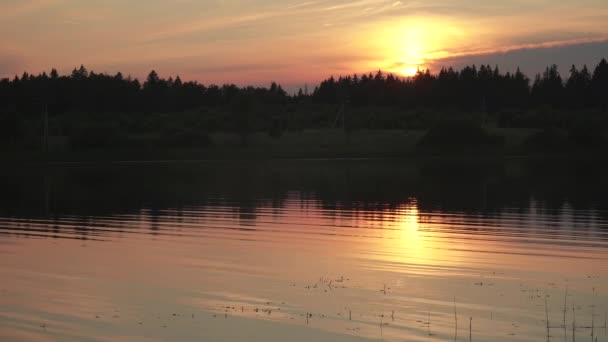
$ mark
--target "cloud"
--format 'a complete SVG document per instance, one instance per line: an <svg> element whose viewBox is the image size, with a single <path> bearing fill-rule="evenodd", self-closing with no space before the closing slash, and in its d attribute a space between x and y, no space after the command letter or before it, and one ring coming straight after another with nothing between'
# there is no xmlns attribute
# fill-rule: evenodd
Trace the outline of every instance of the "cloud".
<svg viewBox="0 0 608 342"><path fill-rule="evenodd" d="M520 50L546 49L550 48L567 47L577 45L593 43L608 43L608 38L578 38L576 39L544 42L514 45L485 50L466 50L458 52L450 52L451 56L445 59L468 57L490 55L502 54Z"/></svg>
<svg viewBox="0 0 608 342"><path fill-rule="evenodd" d="M28 14L44 9L48 8L62 4L66 0L5 0L0 3L0 18L14 17L16 16Z"/></svg>
<svg viewBox="0 0 608 342"><path fill-rule="evenodd" d="M376 0L360 0L358 1L350 1L343 3L337 4L323 8L323 10L328 11L342 10L351 8L362 7L368 7L372 5L376 5L380 2Z"/></svg>
<svg viewBox="0 0 608 342"><path fill-rule="evenodd" d="M195 67L189 70L194 73L215 74L235 73L240 72L256 72L272 70L282 70L288 68L288 66L284 64L276 64L271 65L260 63L244 63L242 64L234 64L220 65L205 67Z"/></svg>
<svg viewBox="0 0 608 342"><path fill-rule="evenodd" d="M603 58L608 58L608 39L592 41L577 40L524 45L517 47L512 47L501 50L456 55L448 58L432 61L430 66L434 70L450 66L459 68L465 65L498 65L502 70L514 72L518 67L529 76L543 71L547 65L555 64L559 66L562 71L567 71L572 64L580 66L585 64L589 67L593 67Z"/></svg>
<svg viewBox="0 0 608 342"><path fill-rule="evenodd" d="M144 42L152 42L159 41L196 33L205 32L224 29L245 24L252 24L256 22L277 15L273 12L261 12L236 16L205 18L201 18L176 26L176 27L172 25L167 29L155 32L147 36L144 40Z"/></svg>
<svg viewBox="0 0 608 342"><path fill-rule="evenodd" d="M320 3L324 1L305 1L307 2L295 3L287 6L287 9L295 9L299 8L312 6Z"/></svg>

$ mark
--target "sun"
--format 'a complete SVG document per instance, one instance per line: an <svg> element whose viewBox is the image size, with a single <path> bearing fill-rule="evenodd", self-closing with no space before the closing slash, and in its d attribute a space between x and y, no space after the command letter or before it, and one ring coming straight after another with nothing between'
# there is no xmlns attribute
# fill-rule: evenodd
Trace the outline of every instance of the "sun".
<svg viewBox="0 0 608 342"><path fill-rule="evenodd" d="M459 23L451 22L443 18L419 17L406 20L396 19L368 29L360 41L365 42L367 49L374 52L374 57L365 62L368 69L378 69L405 77L414 77L419 70L429 70L438 60L445 59L451 55L450 51L460 45L466 39L466 32Z"/></svg>
<svg viewBox="0 0 608 342"><path fill-rule="evenodd" d="M409 77L415 76L419 69L419 67L417 66L406 66L398 71L401 75Z"/></svg>
<svg viewBox="0 0 608 342"><path fill-rule="evenodd" d="M428 25L421 23L410 23L406 25L401 24L386 28L382 31L375 34L376 38L373 43L377 44L379 55L384 57L382 62L377 63L386 71L406 77L414 77L419 69L426 65L429 51L435 47L430 45L433 41L432 37L434 32L430 31Z"/></svg>

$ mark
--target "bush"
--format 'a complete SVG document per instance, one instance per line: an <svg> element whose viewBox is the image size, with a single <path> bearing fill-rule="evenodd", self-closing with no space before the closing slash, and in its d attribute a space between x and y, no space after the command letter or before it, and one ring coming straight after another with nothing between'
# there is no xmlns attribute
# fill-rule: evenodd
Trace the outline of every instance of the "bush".
<svg viewBox="0 0 608 342"><path fill-rule="evenodd" d="M163 135L159 143L161 145L167 147L203 147L211 145L211 140L208 134L204 132L198 130L192 129L187 129L182 129L170 132Z"/></svg>
<svg viewBox="0 0 608 342"><path fill-rule="evenodd" d="M99 148L116 147L123 147L127 142L127 137L125 133L120 130L117 126L110 123L88 123L90 124L75 128L69 139L70 146L77 149Z"/></svg>
<svg viewBox="0 0 608 342"><path fill-rule="evenodd" d="M568 133L568 139L574 144L589 147L598 147L603 145L606 143L605 130L602 124L597 122L589 121L584 122L577 122L573 124Z"/></svg>
<svg viewBox="0 0 608 342"><path fill-rule="evenodd" d="M4 142L13 143L23 138L25 125L23 119L18 113L14 111L8 112L0 112L0 142Z"/></svg>
<svg viewBox="0 0 608 342"><path fill-rule="evenodd" d="M274 119L271 124L270 128L268 132L268 135L273 138L280 138L282 135L282 128L281 121L278 119Z"/></svg>
<svg viewBox="0 0 608 342"><path fill-rule="evenodd" d="M546 128L528 137L524 143L524 146L530 148L546 150L553 149L561 149L565 148L568 144L568 137L566 132L562 130L554 128Z"/></svg>
<svg viewBox="0 0 608 342"><path fill-rule="evenodd" d="M471 120L446 120L441 122L427 132L418 145L426 147L464 147L501 146L504 142L504 138L499 136L489 134L481 125Z"/></svg>

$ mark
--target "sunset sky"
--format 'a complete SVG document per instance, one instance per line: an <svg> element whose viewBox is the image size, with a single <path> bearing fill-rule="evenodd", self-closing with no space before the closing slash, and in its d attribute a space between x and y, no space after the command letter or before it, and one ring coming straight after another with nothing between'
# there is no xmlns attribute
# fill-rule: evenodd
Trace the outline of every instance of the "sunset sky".
<svg viewBox="0 0 608 342"><path fill-rule="evenodd" d="M0 0L0 77L9 77L26 71L35 73L55 67L63 74L82 64L98 72L120 72L142 78L153 68L163 77L178 74L185 79L209 83L266 84L272 80L288 85L314 84L330 75L349 74L382 70L408 76L419 67L436 70L442 66L486 63L512 70L518 65L529 74L540 71L548 63L559 64L564 75L570 63L595 65L603 57L608 57L608 0L439 0L419 1L397 0L146 0Z"/></svg>

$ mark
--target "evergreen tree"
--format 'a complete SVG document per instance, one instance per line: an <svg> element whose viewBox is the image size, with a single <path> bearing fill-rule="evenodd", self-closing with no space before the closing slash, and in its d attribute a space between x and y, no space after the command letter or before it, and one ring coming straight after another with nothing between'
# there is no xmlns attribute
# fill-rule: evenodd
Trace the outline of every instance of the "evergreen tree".
<svg viewBox="0 0 608 342"><path fill-rule="evenodd" d="M591 91L593 98L595 104L604 108L608 108L608 63L606 59L602 59L595 69L592 77L591 84Z"/></svg>

